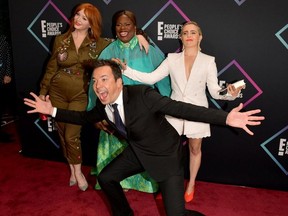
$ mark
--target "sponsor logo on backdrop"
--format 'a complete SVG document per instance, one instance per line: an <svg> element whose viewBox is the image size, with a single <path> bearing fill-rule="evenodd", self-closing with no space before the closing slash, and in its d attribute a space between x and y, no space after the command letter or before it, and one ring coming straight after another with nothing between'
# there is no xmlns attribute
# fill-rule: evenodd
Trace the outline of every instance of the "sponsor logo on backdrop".
<svg viewBox="0 0 288 216"><path fill-rule="evenodd" d="M278 156L284 156L284 154L288 155L288 149L287 140L283 138L280 138L279 147Z"/></svg>
<svg viewBox="0 0 288 216"><path fill-rule="evenodd" d="M51 142L56 148L60 148L60 145L58 143L58 138L57 133L53 132L58 130L55 124L55 120L51 117L50 116L46 116L45 120L41 120L40 118L36 119L34 123L37 127L47 138L47 139L51 141Z"/></svg>
<svg viewBox="0 0 288 216"><path fill-rule="evenodd" d="M157 39L158 41L162 41L164 39L179 39L179 33L182 26L181 24L177 24L165 23L162 21L158 21L157 25L158 27L158 35Z"/></svg>
<svg viewBox="0 0 288 216"><path fill-rule="evenodd" d="M62 33L61 30L63 26L63 23L61 22L50 22L46 20L41 20L41 27L42 33L42 37L45 38L48 36L53 36L53 37Z"/></svg>
<svg viewBox="0 0 288 216"><path fill-rule="evenodd" d="M53 37L60 34L65 31L67 24L69 24L69 20L57 6L52 1L48 1L44 7L40 10L38 14L35 14L35 18L34 19L27 28L27 29L35 39L37 41L38 41L47 52L50 53L50 47L51 41Z"/></svg>
<svg viewBox="0 0 288 216"><path fill-rule="evenodd" d="M275 134L271 137L261 144L261 146L268 155L278 166L287 176L288 174L288 139L285 137L288 137L288 125L282 129Z"/></svg>
<svg viewBox="0 0 288 216"><path fill-rule="evenodd" d="M142 28L143 30L147 32L150 38L157 48L158 48L164 53L173 52L173 51L177 52L180 50L179 43L179 31L184 21L189 21L190 19L174 1L169 1L161 7L146 23Z"/></svg>
<svg viewBox="0 0 288 216"><path fill-rule="evenodd" d="M57 127L55 126L55 122L53 118L49 116L47 119L47 123L48 131L51 132L54 130L57 130Z"/></svg>

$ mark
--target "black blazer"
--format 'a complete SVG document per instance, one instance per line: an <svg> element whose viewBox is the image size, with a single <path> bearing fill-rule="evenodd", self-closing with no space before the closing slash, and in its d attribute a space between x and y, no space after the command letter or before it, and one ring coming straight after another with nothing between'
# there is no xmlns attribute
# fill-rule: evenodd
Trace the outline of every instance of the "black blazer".
<svg viewBox="0 0 288 216"><path fill-rule="evenodd" d="M183 156L182 153L182 145L180 145L180 136L173 127L166 120L165 115L169 115L193 121L198 121L215 124L226 125L226 121L227 113L221 110L213 109L209 109L182 102L175 101L167 97L162 96L155 90L148 86L142 85L137 85L133 86L124 86L123 91L123 96L125 119L128 141L137 156L145 169L155 181L161 181L172 175L176 174L181 169ZM104 119L112 125L115 129L114 124L110 122L106 114L104 105L98 100L95 108L90 111L85 111L81 112L58 109L55 117L57 121L62 121L77 124L84 124L88 122L93 123L98 122Z"/></svg>

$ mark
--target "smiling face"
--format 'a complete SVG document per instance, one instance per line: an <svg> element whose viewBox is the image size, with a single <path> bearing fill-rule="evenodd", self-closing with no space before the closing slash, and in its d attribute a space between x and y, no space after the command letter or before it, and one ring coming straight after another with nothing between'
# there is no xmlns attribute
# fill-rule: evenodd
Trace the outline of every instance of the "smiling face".
<svg viewBox="0 0 288 216"><path fill-rule="evenodd" d="M84 9L83 9L79 11L74 15L74 28L78 30L88 30L90 28L90 24L87 17L86 16L84 12Z"/></svg>
<svg viewBox="0 0 288 216"><path fill-rule="evenodd" d="M105 105L114 103L118 97L123 87L122 81L121 77L116 79L114 75L110 66L105 65L94 69L92 77L93 85L93 89L97 96L101 102L101 103Z"/></svg>
<svg viewBox="0 0 288 216"><path fill-rule="evenodd" d="M182 29L180 37L183 44L184 48L191 47L196 47L198 48L202 39L202 34L200 29L198 26L191 23L189 24L185 24Z"/></svg>
<svg viewBox="0 0 288 216"><path fill-rule="evenodd" d="M116 33L118 39L125 43L129 42L135 35L136 33L136 26L132 21L127 15L123 14L124 15L119 16L117 20L116 21L115 29Z"/></svg>

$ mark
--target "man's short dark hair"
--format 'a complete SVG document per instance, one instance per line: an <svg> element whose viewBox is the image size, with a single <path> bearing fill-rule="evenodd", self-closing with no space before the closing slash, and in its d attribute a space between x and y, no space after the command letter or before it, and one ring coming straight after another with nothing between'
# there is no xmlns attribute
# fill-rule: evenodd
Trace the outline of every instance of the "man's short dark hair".
<svg viewBox="0 0 288 216"><path fill-rule="evenodd" d="M113 75L115 79L116 80L120 78L122 79L122 72L120 66L115 62L111 60L107 59L100 59L102 60L97 60L93 61L85 62L84 67L86 72L91 76L93 72L95 69L100 67L107 66L111 68Z"/></svg>

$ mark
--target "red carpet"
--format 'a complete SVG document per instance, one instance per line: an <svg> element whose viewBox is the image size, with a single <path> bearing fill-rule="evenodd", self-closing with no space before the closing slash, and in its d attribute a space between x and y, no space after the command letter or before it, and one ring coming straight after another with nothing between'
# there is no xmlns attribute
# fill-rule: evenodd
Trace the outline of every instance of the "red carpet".
<svg viewBox="0 0 288 216"><path fill-rule="evenodd" d="M23 157L19 152L20 146L15 127L15 123L11 123L2 128L14 134L15 141L11 143L0 143L0 168L1 172L0 179L0 214L8 216L62 216L66 215L77 216L106 216L110 215L102 195L101 191L96 191L92 188L95 183L95 177L89 175L90 167L84 167L84 172L90 185L88 190L85 192L80 191L77 186L69 187L68 182L69 177L67 167L65 163ZM195 199L192 203L187 204L187 208L198 211L208 216L283 216L288 215L288 192L234 186L202 182L197 181ZM161 201L155 201L153 194L148 194L130 190L126 194L135 212L135 216L164 216L164 211Z"/></svg>

